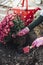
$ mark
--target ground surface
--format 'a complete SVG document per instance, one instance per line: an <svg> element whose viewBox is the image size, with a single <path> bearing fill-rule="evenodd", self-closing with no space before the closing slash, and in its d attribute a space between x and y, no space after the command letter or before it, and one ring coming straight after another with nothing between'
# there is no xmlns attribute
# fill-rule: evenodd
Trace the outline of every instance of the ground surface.
<svg viewBox="0 0 43 65"><path fill-rule="evenodd" d="M14 45L9 45L11 46L7 45L5 46L1 44L0 45L0 65L43 65L43 47L32 49L29 54L25 54L21 53L21 54L14 49ZM41 25L37 27L29 33L28 37L29 36L28 38L27 36L27 42L25 43L29 43L27 44L31 45L32 41L38 37L41 36L43 36L43 25ZM39 51L39 49L40 49L40 50Z"/></svg>

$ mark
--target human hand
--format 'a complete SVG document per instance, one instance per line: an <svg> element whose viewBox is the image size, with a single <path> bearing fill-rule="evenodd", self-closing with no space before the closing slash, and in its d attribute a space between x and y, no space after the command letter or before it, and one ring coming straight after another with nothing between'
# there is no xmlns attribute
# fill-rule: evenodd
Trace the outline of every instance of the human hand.
<svg viewBox="0 0 43 65"><path fill-rule="evenodd" d="M18 32L17 35L18 36L22 36L28 33L29 32L29 28L27 27L25 27L25 28Z"/></svg>
<svg viewBox="0 0 43 65"><path fill-rule="evenodd" d="M43 45L43 37L39 37L41 38L37 38L35 41L34 40L32 44L35 48L35 46L38 47Z"/></svg>

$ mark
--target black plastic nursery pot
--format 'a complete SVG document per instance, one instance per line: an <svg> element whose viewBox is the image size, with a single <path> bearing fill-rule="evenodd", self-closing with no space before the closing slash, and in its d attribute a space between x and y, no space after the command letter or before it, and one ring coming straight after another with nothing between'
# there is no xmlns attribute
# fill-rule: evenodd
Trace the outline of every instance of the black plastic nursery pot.
<svg viewBox="0 0 43 65"><path fill-rule="evenodd" d="M27 36L26 34L25 36L19 37L17 37L7 43L9 44L10 43L15 45L13 46L17 48L18 46L18 48L24 46L26 44L27 38L26 40Z"/></svg>
<svg viewBox="0 0 43 65"><path fill-rule="evenodd" d="M9 40L6 44L7 45L8 45L15 48L21 48L28 45L31 45L34 40L34 38L35 40L37 36L36 35L34 31L34 29L32 33L30 31L29 33L25 35L20 37L18 36L15 38Z"/></svg>

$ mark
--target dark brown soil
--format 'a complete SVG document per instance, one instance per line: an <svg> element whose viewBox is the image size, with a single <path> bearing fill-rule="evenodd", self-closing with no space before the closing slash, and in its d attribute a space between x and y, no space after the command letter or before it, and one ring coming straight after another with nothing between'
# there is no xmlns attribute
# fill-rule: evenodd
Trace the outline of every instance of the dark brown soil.
<svg viewBox="0 0 43 65"><path fill-rule="evenodd" d="M11 41L9 44L4 45L0 43L0 65L43 65L43 47L35 48L30 51L31 52L27 54L19 53L20 51L20 49L17 53L17 49L14 44L13 45ZM26 40L27 40L25 44L26 45L23 45L24 46L28 45L32 45L31 44L34 40L35 39L38 37L34 30L33 30L26 36ZM43 36L43 28L40 27L40 32L41 30L40 36ZM18 48L18 49L23 48L21 47L23 46L21 44ZM37 29L36 30L37 32Z"/></svg>

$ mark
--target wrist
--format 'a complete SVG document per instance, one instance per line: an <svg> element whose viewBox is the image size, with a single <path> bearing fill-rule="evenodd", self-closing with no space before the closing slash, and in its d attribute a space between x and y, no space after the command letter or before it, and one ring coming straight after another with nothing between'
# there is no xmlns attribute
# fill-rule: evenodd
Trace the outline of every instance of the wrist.
<svg viewBox="0 0 43 65"><path fill-rule="evenodd" d="M31 30L27 27L25 27L25 30L28 32Z"/></svg>

